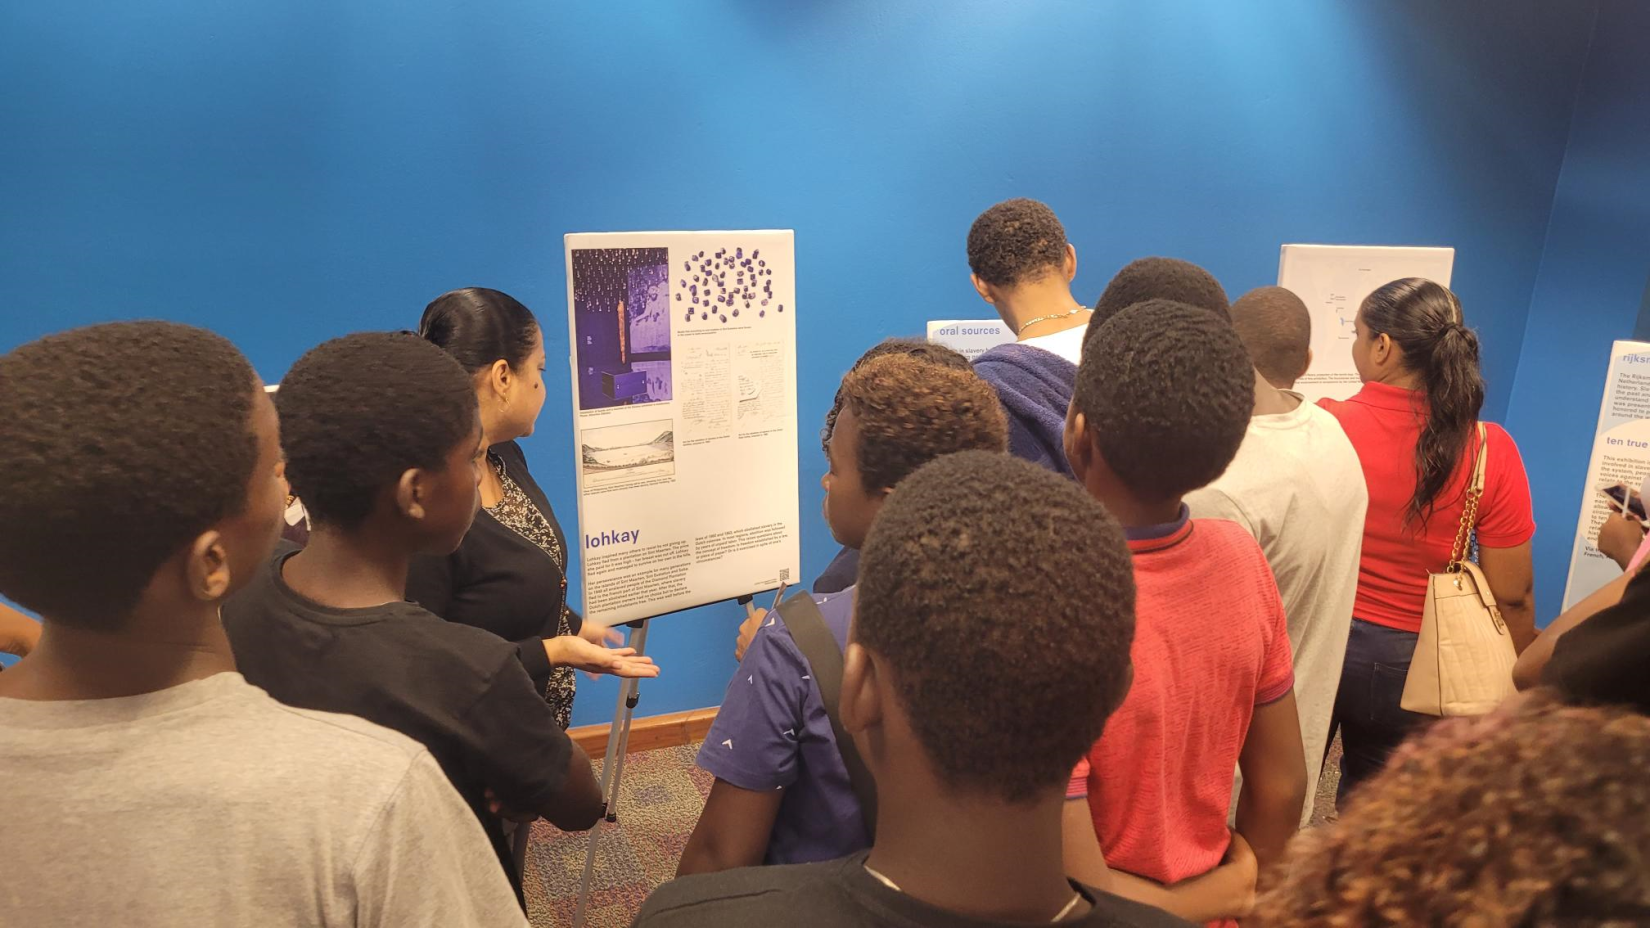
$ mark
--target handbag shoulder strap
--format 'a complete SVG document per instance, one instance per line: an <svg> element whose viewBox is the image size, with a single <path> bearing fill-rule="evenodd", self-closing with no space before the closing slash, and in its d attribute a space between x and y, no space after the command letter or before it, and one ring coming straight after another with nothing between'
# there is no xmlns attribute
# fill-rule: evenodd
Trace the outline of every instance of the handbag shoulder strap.
<svg viewBox="0 0 1650 928"><path fill-rule="evenodd" d="M800 591L778 606L779 615L809 665L812 677L818 688L828 716L837 748L848 774L850 785L859 803L867 835L873 837L876 818L876 791L875 782L841 720L840 703L844 664L843 651L825 621L810 593Z"/></svg>
<svg viewBox="0 0 1650 928"><path fill-rule="evenodd" d="M1478 422L1476 429L1478 441L1474 456L1474 469L1464 495L1464 506L1448 569L1452 571L1459 569L1469 553L1471 535L1476 525L1479 501L1485 489L1487 466L1487 430L1483 422Z"/></svg>

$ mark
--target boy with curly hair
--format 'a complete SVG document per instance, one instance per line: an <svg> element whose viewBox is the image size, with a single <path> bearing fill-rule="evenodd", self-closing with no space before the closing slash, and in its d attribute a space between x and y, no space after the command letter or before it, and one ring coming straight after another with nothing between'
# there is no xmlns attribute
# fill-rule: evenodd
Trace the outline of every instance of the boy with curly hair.
<svg viewBox="0 0 1650 928"><path fill-rule="evenodd" d="M1002 453L970 451L939 457L904 478L882 506L865 542L857 605L842 674L841 720L876 782L879 797L874 846L835 862L753 868L681 878L656 891L634 924L640 928L719 928L750 925L873 926L998 928L1054 923L1073 928L1186 928L1187 922L1067 878L1061 857L1061 805L1065 778L1127 688L1133 592L1127 549L1116 521L1074 482Z"/></svg>
<svg viewBox="0 0 1650 928"><path fill-rule="evenodd" d="M966 246L972 284L982 299L992 306L1017 337L1016 343L998 346L975 358L975 371L996 390L1008 414L1010 453L1062 474L1072 473L1061 448L1062 422L1076 376L1089 310L1072 295L1071 285L1077 269L1076 252L1054 212L1044 202L1018 197L997 204L979 215L969 230Z"/></svg>
<svg viewBox="0 0 1650 928"><path fill-rule="evenodd" d="M1067 826L1104 850L1106 865L1168 885L1207 872L1220 863L1230 843L1227 821L1235 766L1244 774L1235 825L1263 866L1276 860L1298 823L1307 773L1297 719L1289 639L1277 587L1256 540L1232 521L1191 519L1183 499L1222 474L1242 443L1254 405L1254 368L1231 323L1209 310L1166 300L1152 300L1126 308L1089 335L1066 425L1065 445L1078 480L1119 519L1129 540L1138 592L1133 687L1088 756L1088 769L1074 778L1071 804ZM1074 853L1070 860L1072 875L1085 879L1097 867Z"/></svg>
<svg viewBox="0 0 1650 928"><path fill-rule="evenodd" d="M1625 926L1650 924L1650 783L1642 774L1650 765L1650 720L1620 707L1577 707L1563 704L1549 693L1517 700L1483 717L1444 720L1401 748L1382 771L1356 792L1337 823L1304 833L1290 846L1285 880L1263 897L1250 924L1296 928L1341 928L1345 926Z"/></svg>
<svg viewBox="0 0 1650 928"><path fill-rule="evenodd" d="M698 765L716 777L703 812L683 854L679 874L711 872L764 863L797 863L832 859L868 846L869 837L829 720L806 659L784 623L770 614L748 647L698 757ZM968 369L954 369L897 351L859 364L844 377L826 441L829 469L822 481L825 491L824 515L835 539L849 549L861 548L872 521L901 480L929 460L963 450L1003 451L1007 445L1004 415L991 388ZM855 588L837 593L813 597L838 646L845 645Z"/></svg>

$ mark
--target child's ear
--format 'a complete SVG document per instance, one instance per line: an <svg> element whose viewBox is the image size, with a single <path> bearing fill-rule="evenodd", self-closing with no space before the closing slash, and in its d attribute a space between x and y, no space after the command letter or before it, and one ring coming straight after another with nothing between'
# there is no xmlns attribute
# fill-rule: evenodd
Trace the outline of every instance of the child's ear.
<svg viewBox="0 0 1650 928"><path fill-rule="evenodd" d="M1073 403L1068 407L1062 439L1062 445L1068 461L1074 473L1080 478L1089 468L1093 449L1089 440L1086 417L1082 412L1078 411Z"/></svg>
<svg viewBox="0 0 1650 928"><path fill-rule="evenodd" d="M1310 370L1313 359L1313 352L1308 348L1303 366L1299 373L1297 380L1302 377Z"/></svg>
<svg viewBox="0 0 1650 928"><path fill-rule="evenodd" d="M971 273L970 278L973 285L980 297L989 304L995 305L996 301L994 298L990 285L987 284L976 275Z"/></svg>
<svg viewBox="0 0 1650 928"><path fill-rule="evenodd" d="M411 468L403 472L395 487L395 501L397 509L407 517L417 520L423 519L426 514L425 503L424 472L417 468Z"/></svg>
<svg viewBox="0 0 1650 928"><path fill-rule="evenodd" d="M843 676L839 712L844 728L852 734L858 734L882 722L883 711L876 667L867 650L856 642L851 641L845 650Z"/></svg>
<svg viewBox="0 0 1650 928"><path fill-rule="evenodd" d="M227 552L222 535L217 529L211 529L196 538L186 553L185 571L190 594L200 601L210 602L221 599L228 593L232 579Z"/></svg>
<svg viewBox="0 0 1650 928"><path fill-rule="evenodd" d="M1068 243L1066 247L1066 255L1063 261L1063 270L1064 276L1069 284L1075 278L1077 267L1077 259L1075 245Z"/></svg>

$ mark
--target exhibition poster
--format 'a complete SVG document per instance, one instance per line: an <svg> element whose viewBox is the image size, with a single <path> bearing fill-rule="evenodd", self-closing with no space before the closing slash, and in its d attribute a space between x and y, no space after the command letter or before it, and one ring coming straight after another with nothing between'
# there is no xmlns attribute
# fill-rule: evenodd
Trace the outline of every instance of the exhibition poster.
<svg viewBox="0 0 1650 928"><path fill-rule="evenodd" d="M799 568L794 236L791 231L580 233L566 235L572 386L585 615L614 625L795 583Z"/></svg>
<svg viewBox="0 0 1650 928"><path fill-rule="evenodd" d="M1016 336L1012 329L1000 319L983 320L931 320L927 322L927 341L956 350L971 362L986 351L998 346L1015 342Z"/></svg>
<svg viewBox="0 0 1650 928"><path fill-rule="evenodd" d="M1355 316L1364 298L1384 284L1407 277L1426 278L1447 287L1450 283L1454 248L1284 244L1281 249L1278 284L1301 298L1311 314L1311 365L1294 387L1310 401L1326 398L1345 400L1357 392L1361 385L1351 357Z"/></svg>
<svg viewBox="0 0 1650 928"><path fill-rule="evenodd" d="M1562 608L1566 609L1623 573L1619 566L1596 548L1597 532L1611 510L1611 500L1602 492L1623 483L1630 494L1639 493L1650 473L1650 343L1622 340L1613 343L1595 435L1582 492Z"/></svg>

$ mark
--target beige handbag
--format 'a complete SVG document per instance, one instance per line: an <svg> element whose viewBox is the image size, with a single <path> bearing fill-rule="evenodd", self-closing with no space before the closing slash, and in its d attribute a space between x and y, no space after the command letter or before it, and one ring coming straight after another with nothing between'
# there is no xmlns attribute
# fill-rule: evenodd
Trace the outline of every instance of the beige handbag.
<svg viewBox="0 0 1650 928"><path fill-rule="evenodd" d="M1401 698L1402 709L1434 716L1470 716L1488 713L1513 693L1512 672L1516 659L1515 647L1480 567L1466 558L1486 480L1487 437L1482 422L1477 429L1479 443L1474 472L1465 497L1464 509L1450 560L1444 573L1430 574L1420 632Z"/></svg>

